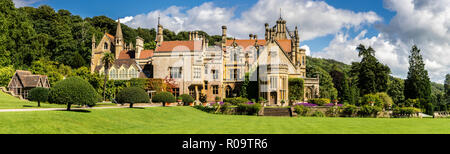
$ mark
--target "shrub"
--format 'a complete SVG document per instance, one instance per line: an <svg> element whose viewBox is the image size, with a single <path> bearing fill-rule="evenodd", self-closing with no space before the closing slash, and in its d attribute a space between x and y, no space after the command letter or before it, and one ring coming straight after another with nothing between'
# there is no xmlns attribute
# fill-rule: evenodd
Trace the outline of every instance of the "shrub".
<svg viewBox="0 0 450 154"><path fill-rule="evenodd" d="M419 106L420 102L419 103L419 99L407 99L404 103L403 105L406 107L415 107Z"/></svg>
<svg viewBox="0 0 450 154"><path fill-rule="evenodd" d="M195 105L194 108L195 108L202 111L209 113L214 113L215 112L215 108L207 106L197 105Z"/></svg>
<svg viewBox="0 0 450 154"><path fill-rule="evenodd" d="M387 93L383 92L379 93L376 93L376 97L377 95L380 101L381 101L381 105L383 108L387 108L393 105L394 104L392 99Z"/></svg>
<svg viewBox="0 0 450 154"><path fill-rule="evenodd" d="M215 99L216 103L217 102L221 101L221 97L216 96Z"/></svg>
<svg viewBox="0 0 450 154"><path fill-rule="evenodd" d="M193 97L191 95L185 94L183 94L180 96L182 101L184 101L182 102L186 104L184 105L190 104L188 103L193 103L195 101Z"/></svg>
<svg viewBox="0 0 450 154"><path fill-rule="evenodd" d="M204 94L200 94L199 99L200 102L205 103L207 102L207 96Z"/></svg>
<svg viewBox="0 0 450 154"><path fill-rule="evenodd" d="M426 106L426 113L430 115L433 115L434 113L434 105L432 103L428 103Z"/></svg>
<svg viewBox="0 0 450 154"><path fill-rule="evenodd" d="M396 107L398 108L394 108L393 113L395 115L410 115L418 113L422 112L421 111L420 109L412 107Z"/></svg>
<svg viewBox="0 0 450 154"><path fill-rule="evenodd" d="M246 98L238 97L234 98L225 98L224 101L225 103L229 103L233 105L236 105L249 102L250 101Z"/></svg>
<svg viewBox="0 0 450 154"><path fill-rule="evenodd" d="M38 103L38 107L40 107L40 102L44 102L48 101L49 91L49 89L41 87L36 87L38 88L33 88L33 89L29 91L29 95L28 98L32 101L37 101Z"/></svg>
<svg viewBox="0 0 450 154"><path fill-rule="evenodd" d="M49 94L49 101L50 103L61 104L67 104L67 110L70 110L70 108L72 104L81 105L89 105L94 106L100 96L88 82L84 80L79 77L70 77L66 79L56 82L54 86L50 89Z"/></svg>
<svg viewBox="0 0 450 154"><path fill-rule="evenodd" d="M242 115L257 115L260 109L261 109L261 105L257 104L247 104L241 103L237 105L237 112Z"/></svg>
<svg viewBox="0 0 450 154"><path fill-rule="evenodd" d="M161 92L159 93L158 93L154 96L153 97L152 101L155 102L163 103L163 107L164 105L165 107L166 103L171 103L176 102L176 98L175 97L172 93L168 92Z"/></svg>
<svg viewBox="0 0 450 154"><path fill-rule="evenodd" d="M300 116L306 116L307 114L310 110L311 109L307 107L302 105L296 105L294 108L294 112L295 112Z"/></svg>
<svg viewBox="0 0 450 154"><path fill-rule="evenodd" d="M132 108L134 103L149 103L150 98L149 97L149 96L145 90L141 88L137 87L128 87L123 89L118 93L117 98L118 103L122 104L127 103L128 103L130 104L130 108Z"/></svg>
<svg viewBox="0 0 450 154"><path fill-rule="evenodd" d="M344 105L343 108L343 112L346 116L349 115L351 117L355 115L357 115L355 114L359 111L358 110L357 106L353 105Z"/></svg>
<svg viewBox="0 0 450 154"><path fill-rule="evenodd" d="M374 105L381 106L382 102L378 95L374 94L367 94L363 96L361 100L360 105L371 105L371 103L374 103Z"/></svg>
<svg viewBox="0 0 450 154"><path fill-rule="evenodd" d="M310 103L315 104L319 106L324 106L324 105L329 103L331 102L330 99L324 98L314 98L316 99L311 99L307 101Z"/></svg>
<svg viewBox="0 0 450 154"><path fill-rule="evenodd" d="M323 113L319 111L315 111L312 115L314 117L325 117L327 116Z"/></svg>
<svg viewBox="0 0 450 154"><path fill-rule="evenodd" d="M358 112L358 114L364 117L375 117L378 113L379 112L383 109L379 108L381 107L375 106L363 105L365 106L362 106Z"/></svg>

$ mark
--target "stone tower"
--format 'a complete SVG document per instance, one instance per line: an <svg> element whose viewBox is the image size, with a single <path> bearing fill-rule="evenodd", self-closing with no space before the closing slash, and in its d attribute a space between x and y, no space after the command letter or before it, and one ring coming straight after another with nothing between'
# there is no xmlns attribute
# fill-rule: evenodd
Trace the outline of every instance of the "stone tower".
<svg viewBox="0 0 450 154"><path fill-rule="evenodd" d="M156 45L159 46L161 45L164 39L163 34L163 27L160 23L160 17L158 17L158 29L156 38L155 42L156 40Z"/></svg>
<svg viewBox="0 0 450 154"><path fill-rule="evenodd" d="M122 31L121 26L120 20L118 20L116 33L115 40L114 45L115 43L115 58L118 59L121 51L124 50L124 43Z"/></svg>
<svg viewBox="0 0 450 154"><path fill-rule="evenodd" d="M135 59L140 59L140 55L142 51L144 48L144 39L138 36L136 39L136 46L135 55Z"/></svg>

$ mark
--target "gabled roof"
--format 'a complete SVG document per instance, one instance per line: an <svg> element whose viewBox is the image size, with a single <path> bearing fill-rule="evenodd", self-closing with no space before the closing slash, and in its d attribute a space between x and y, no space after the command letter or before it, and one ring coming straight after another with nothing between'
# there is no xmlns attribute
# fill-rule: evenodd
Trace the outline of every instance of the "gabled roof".
<svg viewBox="0 0 450 154"><path fill-rule="evenodd" d="M108 33L104 33L108 36L106 37L109 37L111 41L114 41L115 39L116 38L112 35Z"/></svg>
<svg viewBox="0 0 450 154"><path fill-rule="evenodd" d="M137 58L135 56L135 50L122 50L124 51L120 52L119 59L133 59ZM147 59L153 57L153 54L154 50L142 50L140 54L139 60L140 59Z"/></svg>
<svg viewBox="0 0 450 154"><path fill-rule="evenodd" d="M245 50L249 48L247 47L254 46L256 41L257 40L227 40L225 45L228 46L232 46L233 42L236 42L237 45L242 47ZM276 40L280 46L286 53L290 53L292 51L291 40L285 39L287 40ZM263 46L266 44L266 40L262 39L260 40L258 40L257 44L261 46Z"/></svg>
<svg viewBox="0 0 450 154"><path fill-rule="evenodd" d="M37 87L39 84L39 82L46 82L48 78L44 75L33 75L30 71L16 70L15 76L16 74L19 79L19 82L21 82L24 88L25 87Z"/></svg>
<svg viewBox="0 0 450 154"><path fill-rule="evenodd" d="M173 52L190 51L201 51L202 49L202 41L198 40L193 40L189 41L163 41L159 47L158 45L155 51L158 52L170 52L175 51Z"/></svg>
<svg viewBox="0 0 450 154"><path fill-rule="evenodd" d="M292 51L291 40L274 40L277 41L280 46L286 53L290 53Z"/></svg>
<svg viewBox="0 0 450 154"><path fill-rule="evenodd" d="M126 68L128 68L134 65L134 66L138 67L139 70L141 70L140 66L137 63L135 59L116 59L113 64L112 66L111 64L112 67L119 68L123 66ZM103 63L102 63L96 67L95 70L97 72L101 70L103 66Z"/></svg>

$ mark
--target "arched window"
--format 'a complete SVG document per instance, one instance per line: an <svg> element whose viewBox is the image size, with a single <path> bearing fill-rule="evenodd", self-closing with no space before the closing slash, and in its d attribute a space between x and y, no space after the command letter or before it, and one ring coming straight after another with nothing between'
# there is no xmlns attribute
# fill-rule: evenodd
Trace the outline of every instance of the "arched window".
<svg viewBox="0 0 450 154"><path fill-rule="evenodd" d="M128 72L129 78L138 78L137 76L137 72L136 71L132 66L129 70L129 74Z"/></svg>
<svg viewBox="0 0 450 154"><path fill-rule="evenodd" d="M126 77L126 73L125 68L124 70L123 68L119 70L119 79L125 79Z"/></svg>
<svg viewBox="0 0 450 154"><path fill-rule="evenodd" d="M107 50L108 50L108 43L104 43L104 49Z"/></svg>
<svg viewBox="0 0 450 154"><path fill-rule="evenodd" d="M110 79L117 79L117 70L115 68L111 68L109 72L109 75Z"/></svg>

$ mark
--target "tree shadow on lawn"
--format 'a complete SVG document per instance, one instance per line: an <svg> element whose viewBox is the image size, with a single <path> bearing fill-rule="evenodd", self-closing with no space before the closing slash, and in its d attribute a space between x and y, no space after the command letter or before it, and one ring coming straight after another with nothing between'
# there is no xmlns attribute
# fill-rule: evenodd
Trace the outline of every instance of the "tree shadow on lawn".
<svg viewBox="0 0 450 154"><path fill-rule="evenodd" d="M86 113L90 113L91 111L90 110L78 109L72 109L68 111L66 110L57 110L60 111L71 112Z"/></svg>
<svg viewBox="0 0 450 154"><path fill-rule="evenodd" d="M143 107L132 107L134 108L129 108L132 109L146 109Z"/></svg>
<svg viewBox="0 0 450 154"><path fill-rule="evenodd" d="M27 105L23 105L23 107L34 107L36 106Z"/></svg>

